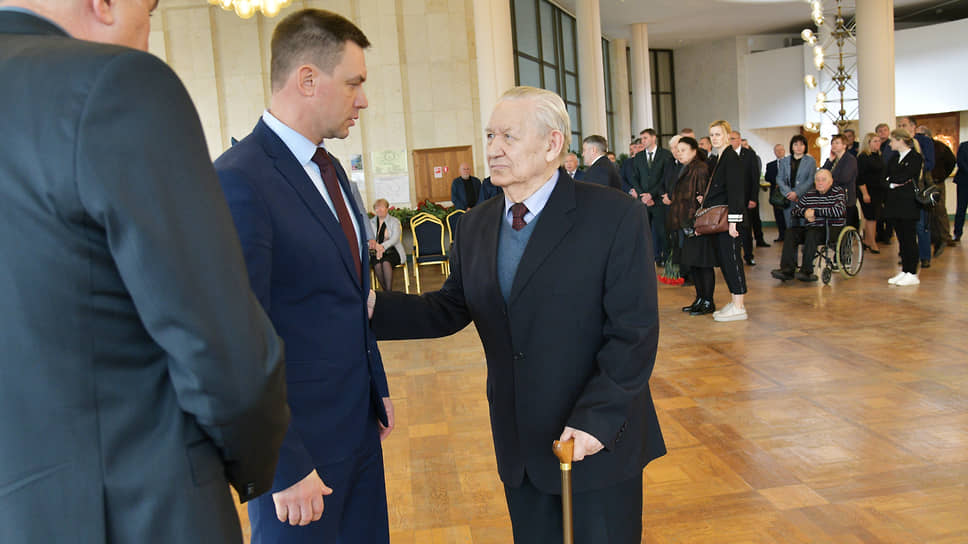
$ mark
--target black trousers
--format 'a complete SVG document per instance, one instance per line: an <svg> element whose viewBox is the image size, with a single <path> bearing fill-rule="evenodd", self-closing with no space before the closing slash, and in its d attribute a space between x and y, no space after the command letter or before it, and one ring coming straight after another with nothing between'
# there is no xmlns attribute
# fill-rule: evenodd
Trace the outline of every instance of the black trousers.
<svg viewBox="0 0 968 544"><path fill-rule="evenodd" d="M765 243L762 230L762 222L759 216L759 209L755 208L747 211L747 216L744 222L745 229L742 234L744 258L749 260L754 258L754 241L761 243Z"/></svg>
<svg viewBox="0 0 968 544"><path fill-rule="evenodd" d="M737 226L740 235L735 238L731 237L728 231L715 235L714 245L718 261L728 288L731 294L740 295L747 293L747 287L745 277L744 265L740 256L741 246L743 242L745 227L741 224Z"/></svg>
<svg viewBox="0 0 968 544"><path fill-rule="evenodd" d="M787 228L785 216L783 212L785 208L781 207L773 206L773 211L775 220L778 230L778 240L784 240Z"/></svg>
<svg viewBox="0 0 968 544"><path fill-rule="evenodd" d="M918 273L918 265L919 259L917 233L916 230L918 220L910 219L894 219L892 224L897 235L902 263L902 271L913 274Z"/></svg>
<svg viewBox="0 0 968 544"><path fill-rule="evenodd" d="M803 273L810 274L813 270L813 258L819 245L826 243L827 239L827 227L805 227L799 226L788 229L781 256L780 269L788 273L793 273L797 267L797 249L799 244L803 244L803 256L800 269ZM841 227L830 227L830 242L835 244L840 232Z"/></svg>
<svg viewBox="0 0 968 544"><path fill-rule="evenodd" d="M573 494L573 523L575 544L640 544L642 531L643 479L640 472L638 476L606 488ZM563 541L561 496L545 494L534 486L526 476L521 486L516 488L504 486L512 527L515 544L555 544ZM575 465L575 470L580 470L580 462Z"/></svg>

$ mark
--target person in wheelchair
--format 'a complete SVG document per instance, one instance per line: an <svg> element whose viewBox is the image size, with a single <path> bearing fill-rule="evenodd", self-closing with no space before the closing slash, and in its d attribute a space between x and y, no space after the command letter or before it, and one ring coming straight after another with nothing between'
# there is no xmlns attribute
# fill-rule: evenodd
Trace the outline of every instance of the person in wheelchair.
<svg viewBox="0 0 968 544"><path fill-rule="evenodd" d="M833 180L830 170L821 169L816 172L814 180L814 189L807 192L798 199L791 212L792 226L788 228L784 243L779 269L774 269L771 273L773 277L782 281L796 279L807 282L815 282L818 278L813 272L813 261L818 245L836 241L839 234L845 223L847 193L843 187L833 185ZM799 271L795 271L797 267L797 246L803 244L802 262Z"/></svg>

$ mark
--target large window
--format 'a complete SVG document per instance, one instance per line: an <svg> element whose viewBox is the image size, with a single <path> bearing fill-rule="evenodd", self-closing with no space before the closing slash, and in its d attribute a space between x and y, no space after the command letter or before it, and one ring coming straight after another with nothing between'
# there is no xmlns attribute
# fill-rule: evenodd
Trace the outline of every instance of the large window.
<svg viewBox="0 0 968 544"><path fill-rule="evenodd" d="M651 82L653 107L653 118L654 128L659 136L662 147L668 147L669 139L678 132L676 113L673 55L673 50L658 50L650 49Z"/></svg>
<svg viewBox="0 0 968 544"><path fill-rule="evenodd" d="M609 45L609 41L603 38L602 43L606 110L607 132L606 136L608 140L610 150L617 153L624 147L624 142L618 142L615 127L613 94L612 90L611 71L611 58Z"/></svg>
<svg viewBox="0 0 968 544"><path fill-rule="evenodd" d="M547 0L511 0L514 41L516 83L550 90L559 94L565 102L571 122L572 135L570 149L580 153L581 145L580 92L578 78L577 30L575 18Z"/></svg>

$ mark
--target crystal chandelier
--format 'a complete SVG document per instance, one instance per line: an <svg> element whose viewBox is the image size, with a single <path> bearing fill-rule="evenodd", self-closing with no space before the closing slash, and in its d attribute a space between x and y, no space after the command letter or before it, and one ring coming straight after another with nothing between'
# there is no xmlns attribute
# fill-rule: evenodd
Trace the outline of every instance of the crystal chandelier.
<svg viewBox="0 0 968 544"><path fill-rule="evenodd" d="M805 75L804 82L807 88L812 89L819 88L814 108L822 117L826 115L841 132L846 128L852 118L856 118L858 111L858 96L856 82L856 22L852 15L849 19L844 16L845 4L842 0L835 0L835 10L831 10L832 21L825 18L824 8L822 0L811 0L811 18L817 29L817 33L808 28L802 31L801 36L804 41L813 47L814 65L820 73L819 79L813 75ZM821 122L807 122L804 128L811 132L820 132ZM830 33L820 44L820 36L828 32ZM818 145L826 145L826 142L818 141Z"/></svg>
<svg viewBox="0 0 968 544"><path fill-rule="evenodd" d="M237 15L244 19L251 18L258 11L269 17L273 17L279 14L281 10L290 4L292 0L208 0L209 4L221 6L223 10L234 10Z"/></svg>

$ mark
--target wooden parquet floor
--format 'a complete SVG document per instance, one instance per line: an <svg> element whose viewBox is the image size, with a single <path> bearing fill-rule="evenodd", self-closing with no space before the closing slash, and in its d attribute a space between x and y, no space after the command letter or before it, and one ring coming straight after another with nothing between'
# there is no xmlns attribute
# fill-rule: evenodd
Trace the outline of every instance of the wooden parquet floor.
<svg viewBox="0 0 968 544"><path fill-rule="evenodd" d="M644 543L968 543L968 287L968 247L950 248L921 274L921 286L894 288L885 281L896 272L896 242L877 255L868 254L861 275L848 281L836 275L831 285L778 282L769 276L779 261L780 246L757 250L758 267L747 268L749 321L717 324L709 317L691 317L678 310L693 299L693 288L660 285L660 346L651 385L669 452L645 470ZM485 362L477 334L471 327L447 339L381 343L381 347L397 411L397 429L384 445L392 544L503 544L511 542L509 521L493 456L484 391ZM424 288L437 288L443 279L434 267L422 269ZM721 306L729 297L720 276L716 298Z"/></svg>

